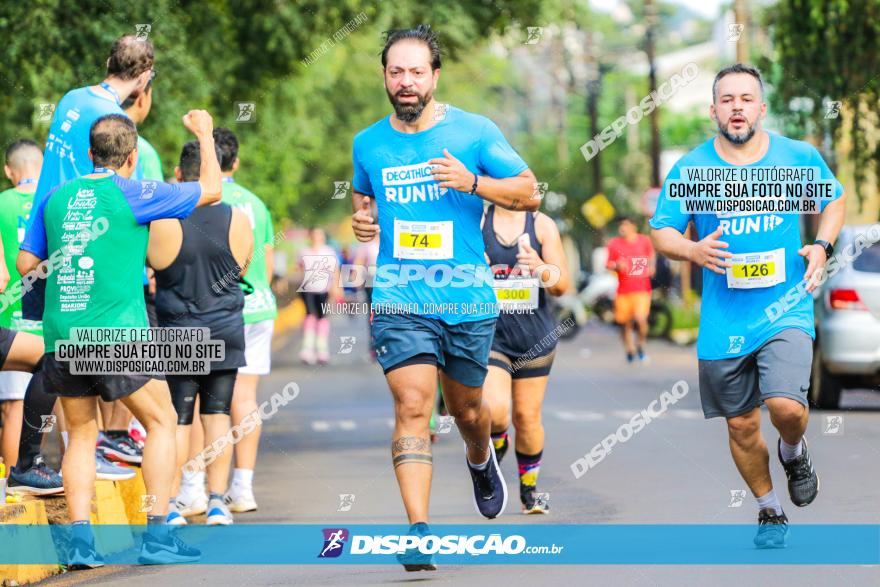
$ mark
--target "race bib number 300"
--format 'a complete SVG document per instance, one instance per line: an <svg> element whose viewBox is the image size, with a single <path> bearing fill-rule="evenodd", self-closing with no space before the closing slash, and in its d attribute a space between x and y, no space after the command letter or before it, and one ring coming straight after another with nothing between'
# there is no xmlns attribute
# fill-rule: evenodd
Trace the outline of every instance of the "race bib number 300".
<svg viewBox="0 0 880 587"><path fill-rule="evenodd" d="M538 309L539 301L539 281L535 278L511 278L501 280L497 278L494 282L494 289L496 294L498 309L503 312L514 312Z"/></svg>
<svg viewBox="0 0 880 587"><path fill-rule="evenodd" d="M431 260L453 259L453 221L429 222L413 222L394 219L394 245L393 256L398 259Z"/></svg>
<svg viewBox="0 0 880 587"><path fill-rule="evenodd" d="M738 289L748 289L770 287L785 281L785 251L783 247L772 251L755 253L736 254L730 259L733 267L726 269L727 284L729 288Z"/></svg>

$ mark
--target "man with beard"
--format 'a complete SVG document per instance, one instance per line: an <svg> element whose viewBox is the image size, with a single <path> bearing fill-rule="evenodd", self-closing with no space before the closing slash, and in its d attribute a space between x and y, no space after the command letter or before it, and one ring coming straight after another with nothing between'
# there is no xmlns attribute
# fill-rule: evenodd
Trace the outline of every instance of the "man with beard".
<svg viewBox="0 0 880 587"><path fill-rule="evenodd" d="M392 440L392 460L413 536L429 535L427 524L432 465L429 425L439 372L446 403L465 442L467 465L472 478L474 502L479 513L491 520L503 511L508 494L490 440L490 411L481 397L497 313L490 269L486 263L480 225L484 199L512 210L537 210L540 200L533 197L536 179L491 120L433 100L441 66L438 41L428 25L388 33L382 56L385 88L395 112L360 132L353 141L353 229L359 240L365 243L380 234L377 276L373 283L374 318L371 325L374 346L394 400L396 423ZM413 549L398 558L407 571L437 570L432 557ZM371 204L375 198L379 224Z"/></svg>
<svg viewBox="0 0 880 587"><path fill-rule="evenodd" d="M786 473L791 502L804 507L815 499L819 486L804 437L808 421L808 400L814 330L813 299L807 295L781 316L770 316L767 308L788 291L802 286L811 293L817 286L844 219L845 206L842 188L814 146L763 131L761 122L766 113L760 72L740 63L721 70L715 77L710 115L718 125L719 134L679 159L667 177L651 225L657 250L672 259L690 261L703 267L703 290L700 333L697 345L701 401L705 418L726 417L731 453L739 472L757 499L759 527L754 543L759 548L782 548L788 532L788 520L772 487L767 449L761 433L760 404L767 406L773 426L780 432L776 451ZM816 241L803 245L798 214L757 214L748 212L684 214L681 202L669 197L669 182L686 178L685 168L710 167L721 172L754 173L753 168L814 168L818 180L828 184L830 198L822 200ZM682 235L693 221L699 241L693 242Z"/></svg>

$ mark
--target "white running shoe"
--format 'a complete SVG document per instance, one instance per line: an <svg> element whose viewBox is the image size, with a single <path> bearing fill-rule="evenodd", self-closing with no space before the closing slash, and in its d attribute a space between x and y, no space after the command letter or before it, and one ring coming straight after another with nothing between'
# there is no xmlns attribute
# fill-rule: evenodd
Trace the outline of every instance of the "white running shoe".
<svg viewBox="0 0 880 587"><path fill-rule="evenodd" d="M254 497L252 488L248 487L242 487L234 482L224 497L224 501L231 512L242 513L256 511L258 507Z"/></svg>
<svg viewBox="0 0 880 587"><path fill-rule="evenodd" d="M231 525L233 522L233 517L228 508L221 499L212 499L209 503L206 525Z"/></svg>
<svg viewBox="0 0 880 587"><path fill-rule="evenodd" d="M176 506L181 516L188 517L203 514L208 510L208 496L196 489L195 491L188 491L187 488L182 488L176 499Z"/></svg>

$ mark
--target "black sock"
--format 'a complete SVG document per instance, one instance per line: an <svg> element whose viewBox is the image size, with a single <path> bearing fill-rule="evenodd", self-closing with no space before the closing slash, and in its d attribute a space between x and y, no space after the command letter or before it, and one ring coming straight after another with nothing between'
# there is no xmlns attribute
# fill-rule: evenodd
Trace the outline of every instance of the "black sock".
<svg viewBox="0 0 880 587"><path fill-rule="evenodd" d="M19 451L16 467L16 471L24 471L30 469L33 465L34 458L39 455L42 438L43 416L51 415L56 401L55 397L47 394L43 389L41 377L35 374L32 378L27 388L23 406L24 418L20 436Z"/></svg>

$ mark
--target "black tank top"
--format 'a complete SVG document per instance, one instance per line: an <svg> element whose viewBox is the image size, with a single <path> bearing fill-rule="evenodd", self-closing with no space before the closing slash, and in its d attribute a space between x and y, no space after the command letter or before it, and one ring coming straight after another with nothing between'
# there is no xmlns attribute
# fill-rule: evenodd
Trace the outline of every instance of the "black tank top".
<svg viewBox="0 0 880 587"><path fill-rule="evenodd" d="M211 370L230 369L244 366L244 324L243 319L244 295L239 285L239 266L229 246L229 235L233 209L224 203L196 208L187 218L179 220L182 230L181 248L175 260L166 268L155 272L157 289L155 303L159 325L163 327L210 327L212 340L225 340L225 359L221 362L212 362Z"/></svg>
<svg viewBox="0 0 880 587"><path fill-rule="evenodd" d="M538 308L530 312L500 312L496 325L496 330L492 349L511 357L518 357L530 351L537 357L550 353L555 347L555 339L547 341L546 345L538 345L556 327L549 307L545 288L539 288ZM485 250L495 274L495 279L503 279L508 277L517 264L518 243L514 241L510 247L499 242L494 230L494 205L489 205L482 230ZM535 215L527 212L524 233L529 236L531 247L542 257L542 248L535 230Z"/></svg>

